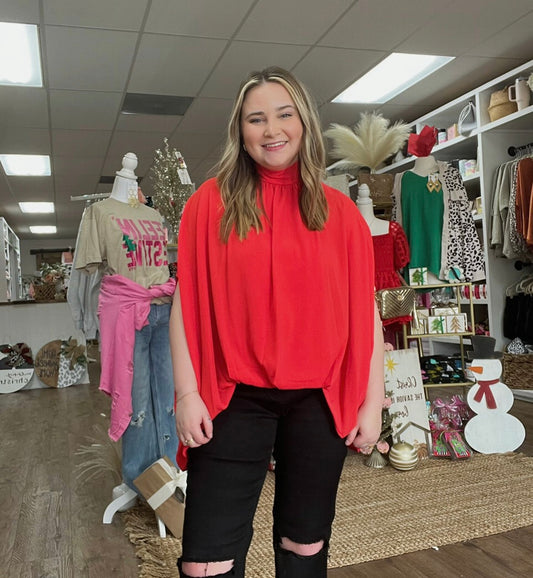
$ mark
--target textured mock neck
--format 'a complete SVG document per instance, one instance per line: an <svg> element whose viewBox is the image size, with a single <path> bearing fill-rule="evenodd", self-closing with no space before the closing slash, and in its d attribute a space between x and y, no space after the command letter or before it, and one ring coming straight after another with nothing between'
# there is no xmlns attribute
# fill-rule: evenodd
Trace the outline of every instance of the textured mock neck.
<svg viewBox="0 0 533 578"><path fill-rule="evenodd" d="M257 164L256 166L259 175L262 182L270 183L276 185L291 185L298 184L300 179L299 166L299 162L297 161L292 165L286 169L278 170L272 170Z"/></svg>

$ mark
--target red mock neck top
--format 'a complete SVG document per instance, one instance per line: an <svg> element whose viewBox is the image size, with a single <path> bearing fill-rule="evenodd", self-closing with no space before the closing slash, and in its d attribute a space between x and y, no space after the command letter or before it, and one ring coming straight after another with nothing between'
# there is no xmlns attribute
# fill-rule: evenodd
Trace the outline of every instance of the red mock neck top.
<svg viewBox="0 0 533 578"><path fill-rule="evenodd" d="M233 231L227 243L220 241L219 230L223 208L220 193L215 179L208 180L194 193L186 204L180 226L178 246L178 279L186 335L200 393L213 418L228 405L237 383L241 382L252 386L283 389L322 388L341 438L346 436L356 424L357 411L365 396L373 347L374 267L372 240L368 227L352 200L340 192L323 184L330 212L323 231L309 231L301 219L298 201L300 186L299 163L284 170L274 171L258 166L264 213L262 219L263 231L256 232L253 228L242 242ZM186 448L181 445L178 460L181 468L186 466Z"/></svg>

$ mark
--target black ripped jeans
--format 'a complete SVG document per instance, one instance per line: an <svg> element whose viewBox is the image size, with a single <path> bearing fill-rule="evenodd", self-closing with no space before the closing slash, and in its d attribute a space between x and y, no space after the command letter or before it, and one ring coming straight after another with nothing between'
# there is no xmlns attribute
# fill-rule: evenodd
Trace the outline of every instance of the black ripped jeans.
<svg viewBox="0 0 533 578"><path fill-rule="evenodd" d="M236 560L232 575L243 577L246 554L253 534L252 523L272 452L276 461L273 518L273 536L275 549L283 536L301 544L312 544L323 540L326 550L331 533L338 484L347 450L343 440L336 432L330 411L321 389L286 390L268 389L238 384L229 406L213 420L214 436L209 443L189 451L188 484L183 539L183 555L180 561L201 562ZM309 574L308 578L325 576L325 567L322 573Z"/></svg>

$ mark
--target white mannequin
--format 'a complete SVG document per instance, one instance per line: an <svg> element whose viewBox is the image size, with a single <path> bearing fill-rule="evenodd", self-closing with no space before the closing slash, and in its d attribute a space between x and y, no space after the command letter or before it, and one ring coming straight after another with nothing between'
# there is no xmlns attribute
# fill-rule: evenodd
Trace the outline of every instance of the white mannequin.
<svg viewBox="0 0 533 578"><path fill-rule="evenodd" d="M372 236L384 235L389 232L389 222L378 218L374 215L373 204L370 194L370 190L367 184L361 184L358 188L358 194L356 203L358 208L370 229Z"/></svg>
<svg viewBox="0 0 533 578"><path fill-rule="evenodd" d="M426 177L431 174L439 172L439 167L437 162L433 156L431 155L425 157L417 157L414 163L413 172L419 176Z"/></svg>
<svg viewBox="0 0 533 578"><path fill-rule="evenodd" d="M137 181L137 177L134 172L135 169L138 163L137 156L133 153L129 152L122 158L122 169L116 172L116 177L114 181L112 191L109 197L121 202L128 203L132 198L137 200L137 192L138 188Z"/></svg>

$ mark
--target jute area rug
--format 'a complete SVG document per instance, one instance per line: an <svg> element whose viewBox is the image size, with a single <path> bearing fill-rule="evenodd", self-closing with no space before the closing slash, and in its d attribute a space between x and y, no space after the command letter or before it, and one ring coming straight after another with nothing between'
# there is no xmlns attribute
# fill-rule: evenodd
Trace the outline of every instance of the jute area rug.
<svg viewBox="0 0 533 578"><path fill-rule="evenodd" d="M533 525L533 503L531 491L533 484L533 459L520 454L477 455L466 461L425 460L410 472L397 471L390 466L380 470L364 466L362 456L350 453L345 464L337 500L337 511L330 548L329 568L340 567L463 541ZM141 559L139 578L177 578L176 561L181 552L181 542L173 537L160 538L157 531L154 512L147 506L139 506L124 513L125 532L135 547L137 556ZM272 578L274 574L271 540L271 507L273 496L273 473L268 473L254 523L255 533L247 561L247 578Z"/></svg>

